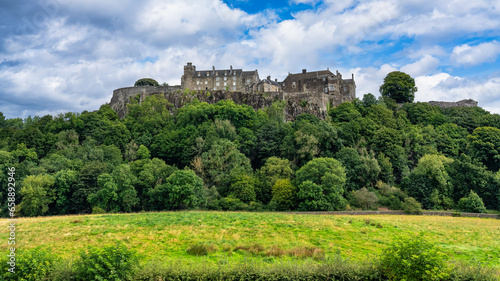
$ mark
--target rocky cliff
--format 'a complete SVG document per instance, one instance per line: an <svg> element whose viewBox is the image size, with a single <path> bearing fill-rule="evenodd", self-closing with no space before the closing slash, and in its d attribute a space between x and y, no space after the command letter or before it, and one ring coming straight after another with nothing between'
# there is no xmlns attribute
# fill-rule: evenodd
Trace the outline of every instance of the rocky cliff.
<svg viewBox="0 0 500 281"><path fill-rule="evenodd" d="M195 99L212 104L222 100L231 100L238 104L245 104L250 106L256 110L270 106L274 102L280 100L286 101L285 114L286 121L292 121L299 115L303 113L309 113L317 116L321 119L325 119L327 112L328 104L335 106L338 105L334 97L320 93L296 93L292 94L288 93L250 93L217 91L213 92L207 91L181 91L180 87L157 87L143 86L141 87L131 87L114 90L110 105L117 113L120 118L124 118L127 111L127 105L131 98L139 94L141 101L148 96L153 95L162 95L174 108L179 108Z"/></svg>

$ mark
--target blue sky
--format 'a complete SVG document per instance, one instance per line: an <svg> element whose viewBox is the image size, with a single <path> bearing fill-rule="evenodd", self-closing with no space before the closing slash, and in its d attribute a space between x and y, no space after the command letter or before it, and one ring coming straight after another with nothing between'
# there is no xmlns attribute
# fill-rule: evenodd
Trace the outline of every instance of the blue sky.
<svg viewBox="0 0 500 281"><path fill-rule="evenodd" d="M442 100L451 101L472 98L478 101L480 106L493 113L500 113L500 0L467 0L434 1L426 0L358 0L291 0L287 1L211 0L120 0L22 0L0 2L0 109L8 118L95 110L110 100L114 89L130 86L139 78L150 77L161 83L179 84L184 64L191 61L198 69L225 68L231 66L248 70L258 69L261 77L271 76L281 80L290 72L327 69L338 70L346 77L355 76L358 98L369 92L379 96L378 89L387 73L396 70L404 71L414 77L419 90L416 94L416 101Z"/></svg>

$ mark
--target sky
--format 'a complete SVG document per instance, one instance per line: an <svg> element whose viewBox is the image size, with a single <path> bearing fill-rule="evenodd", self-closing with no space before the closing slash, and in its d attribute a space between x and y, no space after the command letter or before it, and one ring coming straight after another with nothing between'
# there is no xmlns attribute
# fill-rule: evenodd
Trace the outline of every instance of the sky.
<svg viewBox="0 0 500 281"><path fill-rule="evenodd" d="M361 99L366 92L379 96L379 88L388 72L399 70L407 73L415 79L418 90L415 101L457 101L471 98L479 102L479 106L492 113L500 113L500 0L449 0L445 1L425 0L291 0L287 1L213 0L26 0L7 1L0 1L0 111L8 118L51 115L69 112L93 111L111 100L113 89L131 86L140 78L148 77L177 86L186 63L191 62L200 70L213 68L226 69L230 66L247 70L258 69L261 79L270 76L281 81L290 73L329 69L333 72L337 69L345 78L354 75L357 88L356 95Z"/></svg>

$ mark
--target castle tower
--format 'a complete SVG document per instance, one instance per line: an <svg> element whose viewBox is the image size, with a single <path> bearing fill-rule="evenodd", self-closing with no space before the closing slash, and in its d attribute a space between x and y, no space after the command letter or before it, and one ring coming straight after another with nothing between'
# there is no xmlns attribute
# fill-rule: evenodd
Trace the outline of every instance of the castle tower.
<svg viewBox="0 0 500 281"><path fill-rule="evenodd" d="M182 77L181 78L181 87L184 89L188 88L192 88L194 84L193 79L196 70L196 66L192 65L191 61L190 63L189 61L184 67L184 73Z"/></svg>

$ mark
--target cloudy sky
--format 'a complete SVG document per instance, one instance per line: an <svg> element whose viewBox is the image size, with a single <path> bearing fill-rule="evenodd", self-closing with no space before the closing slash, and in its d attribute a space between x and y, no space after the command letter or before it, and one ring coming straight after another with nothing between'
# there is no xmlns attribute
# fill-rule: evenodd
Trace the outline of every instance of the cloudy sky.
<svg viewBox="0 0 500 281"><path fill-rule="evenodd" d="M290 0L286 1L212 0L17 0L0 2L0 109L8 118L95 110L111 99L113 89L130 86L139 78L151 77L162 83L179 84L185 62L193 62L197 69L226 68L230 66L247 70L258 69L261 78L269 76L283 80L289 72L295 73L304 68L311 70L338 70L346 77L355 76L358 98L369 92L379 96L378 89L387 73L396 70L404 71L414 77L419 90L416 94L416 101L442 100L453 101L470 98L477 100L480 106L493 113L500 113L500 0L404 0Z"/></svg>

